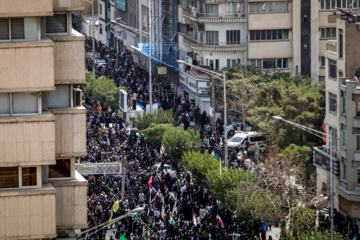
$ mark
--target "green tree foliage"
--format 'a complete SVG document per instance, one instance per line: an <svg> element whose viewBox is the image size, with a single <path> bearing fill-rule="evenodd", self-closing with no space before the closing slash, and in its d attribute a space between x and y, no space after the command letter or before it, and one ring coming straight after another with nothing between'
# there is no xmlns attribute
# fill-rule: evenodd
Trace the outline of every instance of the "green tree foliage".
<svg viewBox="0 0 360 240"><path fill-rule="evenodd" d="M193 151L189 152L187 152L182 156L181 163L187 167L187 171L188 169L197 179L199 181L205 180L206 178L207 173L213 170L219 170L219 163L215 158L214 156L208 153L203 154L199 152Z"/></svg>
<svg viewBox="0 0 360 240"><path fill-rule="evenodd" d="M146 139L151 145L153 147L159 150L161 146L162 138L165 132L169 129L175 127L171 124L158 124L152 123L147 129L140 131L147 137Z"/></svg>
<svg viewBox="0 0 360 240"><path fill-rule="evenodd" d="M316 226L315 222L316 216L316 211L312 209L308 208L305 208L301 206L295 206L291 209L289 223L289 227L287 228L285 227L285 223L283 222L282 224L280 238L282 240L287 240L298 239L301 235L305 235L310 234L314 230Z"/></svg>
<svg viewBox="0 0 360 240"><path fill-rule="evenodd" d="M114 82L114 80L110 80L105 77L100 77L94 80L93 82L92 73L88 72L86 74L86 85L84 89L84 93L93 97L95 101L100 101L101 104L105 104L113 109L117 109L119 106L119 89Z"/></svg>
<svg viewBox="0 0 360 240"><path fill-rule="evenodd" d="M285 161L289 159L291 160L291 167L295 167L299 168L300 166L300 170L298 173L297 179L300 179L297 183L301 184L309 189L311 187L312 187L315 182L314 175L315 167L313 166L312 155L312 150L310 147L306 146L298 146L294 144L290 144L289 146L285 148L282 152L278 154L278 157L283 161Z"/></svg>
<svg viewBox="0 0 360 240"><path fill-rule="evenodd" d="M240 182L235 189L228 194L227 202L230 208L236 211L239 217L245 221L248 228L251 228L257 231L261 226L262 221L276 221L277 219L282 217L283 211L281 208L281 204L280 197L273 193L267 189L260 188L257 183L245 181L246 182Z"/></svg>
<svg viewBox="0 0 360 240"><path fill-rule="evenodd" d="M184 152L193 151L199 151L202 145L199 134L195 134L195 130L191 129L187 131L180 127L173 127L175 128L170 128L163 134L162 144L164 148L165 153L170 157L172 161L176 161L176 162L180 161Z"/></svg>
<svg viewBox="0 0 360 240"><path fill-rule="evenodd" d="M136 117L133 121L134 122L134 126L138 128L140 131L149 128L152 123L159 124L170 124L174 125L175 122L173 112L170 110L164 110L160 107L155 113L137 114Z"/></svg>
<svg viewBox="0 0 360 240"><path fill-rule="evenodd" d="M232 169L227 170L229 171L224 171L220 174L219 170L213 170L209 172L206 176L206 184L210 190L214 192L216 197L224 203L226 203L228 193L236 188L240 182L256 182L256 178L254 176L250 171L246 171L241 169L239 171Z"/></svg>
<svg viewBox="0 0 360 240"><path fill-rule="evenodd" d="M319 143L319 139L289 124L279 121L275 121L271 116L279 116L296 123L320 130L323 122L325 111L324 112L325 102L323 95L325 87L324 84L311 84L311 79L299 76L300 77L291 77L285 80L284 79L268 82L263 82L258 85L254 100L250 102L250 107L249 114L252 115L248 119L252 126L267 134L272 139L274 144L284 148L293 143L303 146L304 144L312 146Z"/></svg>
<svg viewBox="0 0 360 240"><path fill-rule="evenodd" d="M321 231L320 229L316 228L315 229L303 234L299 237L298 236L297 240L327 240L331 239L331 235L329 231ZM337 232L335 232L334 239L337 240L350 240L350 238L344 236Z"/></svg>

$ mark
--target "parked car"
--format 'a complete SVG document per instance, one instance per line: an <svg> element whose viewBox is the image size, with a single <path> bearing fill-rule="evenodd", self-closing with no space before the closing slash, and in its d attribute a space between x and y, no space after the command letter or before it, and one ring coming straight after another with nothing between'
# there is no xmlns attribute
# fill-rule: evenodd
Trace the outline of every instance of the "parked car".
<svg viewBox="0 0 360 240"><path fill-rule="evenodd" d="M244 149L246 146L246 141L249 141L249 146L248 150L255 150L255 146L257 142L258 145L260 149L261 148L266 147L266 140L265 136L261 133L256 132L252 131L254 132L246 132L235 134L228 142L228 148L237 148Z"/></svg>
<svg viewBox="0 0 360 240"><path fill-rule="evenodd" d="M177 178L176 173L176 171L172 170L170 165L166 164L164 164L164 166L163 170L164 174L169 173L170 177L173 178ZM153 165L153 168L157 171L159 171L159 169L161 165L160 163L157 163Z"/></svg>
<svg viewBox="0 0 360 240"><path fill-rule="evenodd" d="M129 135L132 134L134 131L136 135L138 138L140 134L138 129L133 127L126 127L122 129L121 128L121 132L125 132L127 136L131 136Z"/></svg>
<svg viewBox="0 0 360 240"><path fill-rule="evenodd" d="M243 132L241 131L250 132L251 130L251 126L250 126L246 124L245 123L245 128L244 130L244 125L241 123L237 123L235 122L231 124L226 127L226 128L228 135L232 136L237 132Z"/></svg>

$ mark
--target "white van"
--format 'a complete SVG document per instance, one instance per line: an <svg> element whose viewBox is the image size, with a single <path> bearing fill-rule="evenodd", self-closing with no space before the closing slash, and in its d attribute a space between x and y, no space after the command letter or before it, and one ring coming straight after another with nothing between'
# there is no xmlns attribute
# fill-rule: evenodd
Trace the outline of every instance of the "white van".
<svg viewBox="0 0 360 240"><path fill-rule="evenodd" d="M266 146L266 140L265 136L261 133L256 132L252 131L253 132L246 132L235 134L228 142L228 148L237 148L244 149L246 146L246 141L249 141L250 145L248 150L255 150L255 146L257 142L260 149L261 148Z"/></svg>

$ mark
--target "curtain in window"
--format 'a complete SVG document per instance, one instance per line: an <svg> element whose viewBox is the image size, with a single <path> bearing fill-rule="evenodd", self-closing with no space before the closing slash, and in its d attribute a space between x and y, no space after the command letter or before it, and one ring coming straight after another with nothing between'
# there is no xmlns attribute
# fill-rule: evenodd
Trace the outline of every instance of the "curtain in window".
<svg viewBox="0 0 360 240"><path fill-rule="evenodd" d="M9 40L10 36L9 35L9 19L0 19L0 40Z"/></svg>
<svg viewBox="0 0 360 240"><path fill-rule="evenodd" d="M24 18L12 18L11 21L11 39L23 39L25 38L24 29Z"/></svg>

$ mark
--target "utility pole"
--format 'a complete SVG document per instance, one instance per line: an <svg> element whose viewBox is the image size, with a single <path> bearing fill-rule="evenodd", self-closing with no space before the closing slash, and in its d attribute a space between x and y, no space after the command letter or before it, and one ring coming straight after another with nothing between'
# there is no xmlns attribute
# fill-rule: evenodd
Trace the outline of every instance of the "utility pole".
<svg viewBox="0 0 360 240"><path fill-rule="evenodd" d="M122 180L121 195L121 200L124 200L125 184L125 176L126 178L125 173L125 165L123 160L122 167L123 165L122 170Z"/></svg>
<svg viewBox="0 0 360 240"><path fill-rule="evenodd" d="M153 104L152 97L152 67L151 63L152 61L151 56L152 52L151 48L152 36L151 30L152 32L152 26L151 9L151 0L148 1L149 17L149 70L148 68L149 74L149 101L150 113L152 113Z"/></svg>
<svg viewBox="0 0 360 240"><path fill-rule="evenodd" d="M93 54L92 61L93 59L93 81L95 81L95 27L94 10L94 0L92 0L92 36Z"/></svg>

